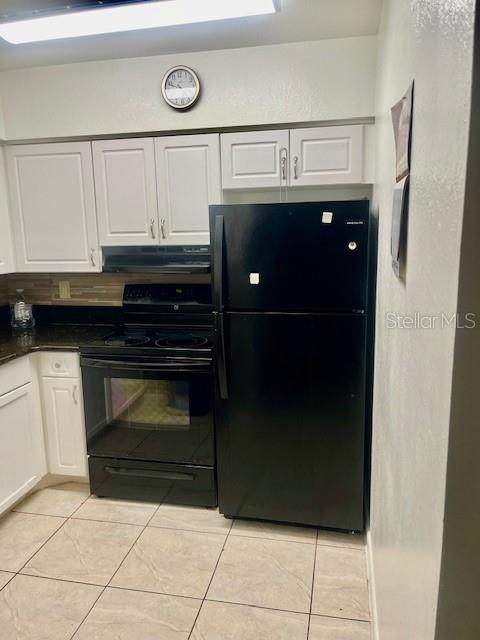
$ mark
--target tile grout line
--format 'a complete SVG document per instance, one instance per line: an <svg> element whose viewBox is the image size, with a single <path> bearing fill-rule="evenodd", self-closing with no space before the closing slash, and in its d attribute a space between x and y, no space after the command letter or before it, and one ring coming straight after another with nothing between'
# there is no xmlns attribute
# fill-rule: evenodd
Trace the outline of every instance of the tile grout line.
<svg viewBox="0 0 480 640"><path fill-rule="evenodd" d="M210 579L201 602L200 606L196 615L189 634L187 640L190 640L194 629L196 625L208 593L210 587L221 559L223 553L229 537L233 527L234 522L232 518L231 524L226 536L220 552Z"/></svg>
<svg viewBox="0 0 480 640"><path fill-rule="evenodd" d="M69 640L73 640L75 636L97 603L105 591L106 590L106 586L104 586L101 590L97 597L81 621L76 628L73 634L71 635Z"/></svg>
<svg viewBox="0 0 480 640"><path fill-rule="evenodd" d="M135 525L138 526L142 526L142 527L141 530L136 538L130 548L125 555L117 568L111 577L106 586L109 587L112 581L122 566L124 562L134 548L139 539L145 531L147 529L148 525L151 521L158 511L162 503L160 503L149 518L145 525Z"/></svg>
<svg viewBox="0 0 480 640"><path fill-rule="evenodd" d="M308 619L307 630L307 640L309 640L310 634L310 629L312 613L313 603L314 591L315 577L316 561L318 545L318 528L317 530L315 544L315 550L313 568L312 581L310 601L310 606Z"/></svg>
<svg viewBox="0 0 480 640"><path fill-rule="evenodd" d="M132 525L142 527L140 531L114 573L106 585L97 585L85 582L25 574L20 573L31 560L65 525L70 519L84 521L100 522L123 525L131 525L131 523L103 520L94 520L86 518L74 518L77 512L92 495L88 494L81 503L69 516L53 516L49 514L44 514L25 512L16 512L36 516L63 518L63 522L26 561L18 571L5 571L13 576L4 587L8 585L16 575L26 575L39 579L48 579L75 584L100 587L101 591L95 601L70 638L72 640L86 620L100 598L107 588L130 590L126 587L117 587L110 584L137 543L139 539L148 527L172 531L182 531L194 533L217 533L217 535L225 535L225 538L203 598L199 598L166 593L162 595L191 599L201 602L188 637L190 639L203 607L204 602L221 602L234 605L288 612L289 610L213 599L208 598L208 592L213 580L230 535L237 538L246 538L256 540L267 540L277 542L294 542L314 545L315 550L309 613L308 612L307 640L310 634L310 627L312 615L317 551L319 547L326 547L348 549L355 551L361 551L363 547L319 543L319 529L316 530L315 542L311 542L259 536L237 535L233 529L235 520L233 518L227 533L207 531L200 531L193 529L186 529L175 527L160 527L150 524L162 505L165 504L165 497L156 507L144 525ZM321 617L342 620L349 620L371 624L371 620L318 614ZM134 592L160 594L161 592L138 589L129 589ZM301 613L296 611L291 613Z"/></svg>
<svg viewBox="0 0 480 640"><path fill-rule="evenodd" d="M27 560L20 568L15 574L20 574L26 566L43 548L47 544L65 525L68 521L69 518L65 518L61 525L44 541L41 545Z"/></svg>
<svg viewBox="0 0 480 640"><path fill-rule="evenodd" d="M309 616L308 612L304 611L285 609L281 609L269 606L261 605L257 605L249 603L238 602L222 600L211 598L204 598L208 602L215 602L225 604L230 604L236 606L248 607L270 611L275 611L300 615ZM316 617L331 618L337 620L347 620L355 622L363 622L368 624L370 621L364 619L352 618L319 614L311 614ZM172 594L163 594L167 596Z"/></svg>
<svg viewBox="0 0 480 640"><path fill-rule="evenodd" d="M44 546L64 527L66 523L70 520L71 516L47 516L50 517L55 517L64 519L63 523L49 536L37 550L33 553L16 573L19 574L33 558L33 557L37 555ZM90 493L83 501L81 505L78 508L84 504L90 495ZM40 514L26 514L29 515L40 515L43 517L47 517L46 515ZM22 513L20 512L14 512L17 513ZM77 510L75 508L74 512Z"/></svg>
<svg viewBox="0 0 480 640"><path fill-rule="evenodd" d="M85 616L77 627L74 633L70 638L70 640L74 640L75 635L77 634L81 627L85 622L99 600L109 586L111 582L119 570L126 558L130 553L134 547L136 543L145 530L148 524L156 513L160 507L161 502L154 511L149 519L146 525L144 525L132 544L124 556L119 565L107 583L103 588L99 594L97 598L93 604L90 608Z"/></svg>

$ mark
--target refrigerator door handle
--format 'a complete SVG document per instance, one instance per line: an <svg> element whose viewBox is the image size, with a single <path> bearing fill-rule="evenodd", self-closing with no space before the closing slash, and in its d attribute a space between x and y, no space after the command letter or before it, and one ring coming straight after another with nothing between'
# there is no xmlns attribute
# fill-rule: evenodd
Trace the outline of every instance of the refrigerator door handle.
<svg viewBox="0 0 480 640"><path fill-rule="evenodd" d="M215 217L214 244L214 259L213 296L214 308L219 312L223 312L223 247L224 225L224 215L219 215Z"/></svg>
<svg viewBox="0 0 480 640"><path fill-rule="evenodd" d="M224 318L223 313L215 313L214 315L216 338L217 336L217 344L216 355L218 378L218 382L220 394L220 398L224 400L228 399L228 385L227 374L226 357L224 335Z"/></svg>

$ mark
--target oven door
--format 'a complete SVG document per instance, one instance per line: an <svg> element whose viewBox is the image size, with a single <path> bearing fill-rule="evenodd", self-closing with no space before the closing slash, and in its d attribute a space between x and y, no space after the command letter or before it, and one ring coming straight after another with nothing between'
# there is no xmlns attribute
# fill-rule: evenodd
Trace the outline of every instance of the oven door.
<svg viewBox="0 0 480 640"><path fill-rule="evenodd" d="M213 391L212 366L208 359L189 360L178 358L132 358L100 356L96 357L81 356L88 455L97 457L209 466L214 466Z"/></svg>

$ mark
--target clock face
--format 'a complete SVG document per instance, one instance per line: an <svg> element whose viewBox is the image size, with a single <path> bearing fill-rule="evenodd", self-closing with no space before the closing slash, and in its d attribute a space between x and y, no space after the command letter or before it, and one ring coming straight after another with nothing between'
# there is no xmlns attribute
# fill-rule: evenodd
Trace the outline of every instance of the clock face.
<svg viewBox="0 0 480 640"><path fill-rule="evenodd" d="M198 98L200 90L200 86L198 78L194 71L186 67L175 67L167 72L163 80L162 91L164 97L167 103L174 108L179 109L185 109L193 105Z"/></svg>

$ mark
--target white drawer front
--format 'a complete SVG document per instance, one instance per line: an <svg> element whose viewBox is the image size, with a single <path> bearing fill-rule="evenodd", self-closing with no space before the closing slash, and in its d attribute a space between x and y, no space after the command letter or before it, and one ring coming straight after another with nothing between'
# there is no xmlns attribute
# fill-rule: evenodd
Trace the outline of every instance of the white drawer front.
<svg viewBox="0 0 480 640"><path fill-rule="evenodd" d="M79 378L80 374L79 356L77 353L67 352L44 352L39 354L40 356L40 372L42 376L55 377Z"/></svg>
<svg viewBox="0 0 480 640"><path fill-rule="evenodd" d="M0 366L0 396L1 396L21 386L26 384L32 380L29 359L28 355Z"/></svg>

